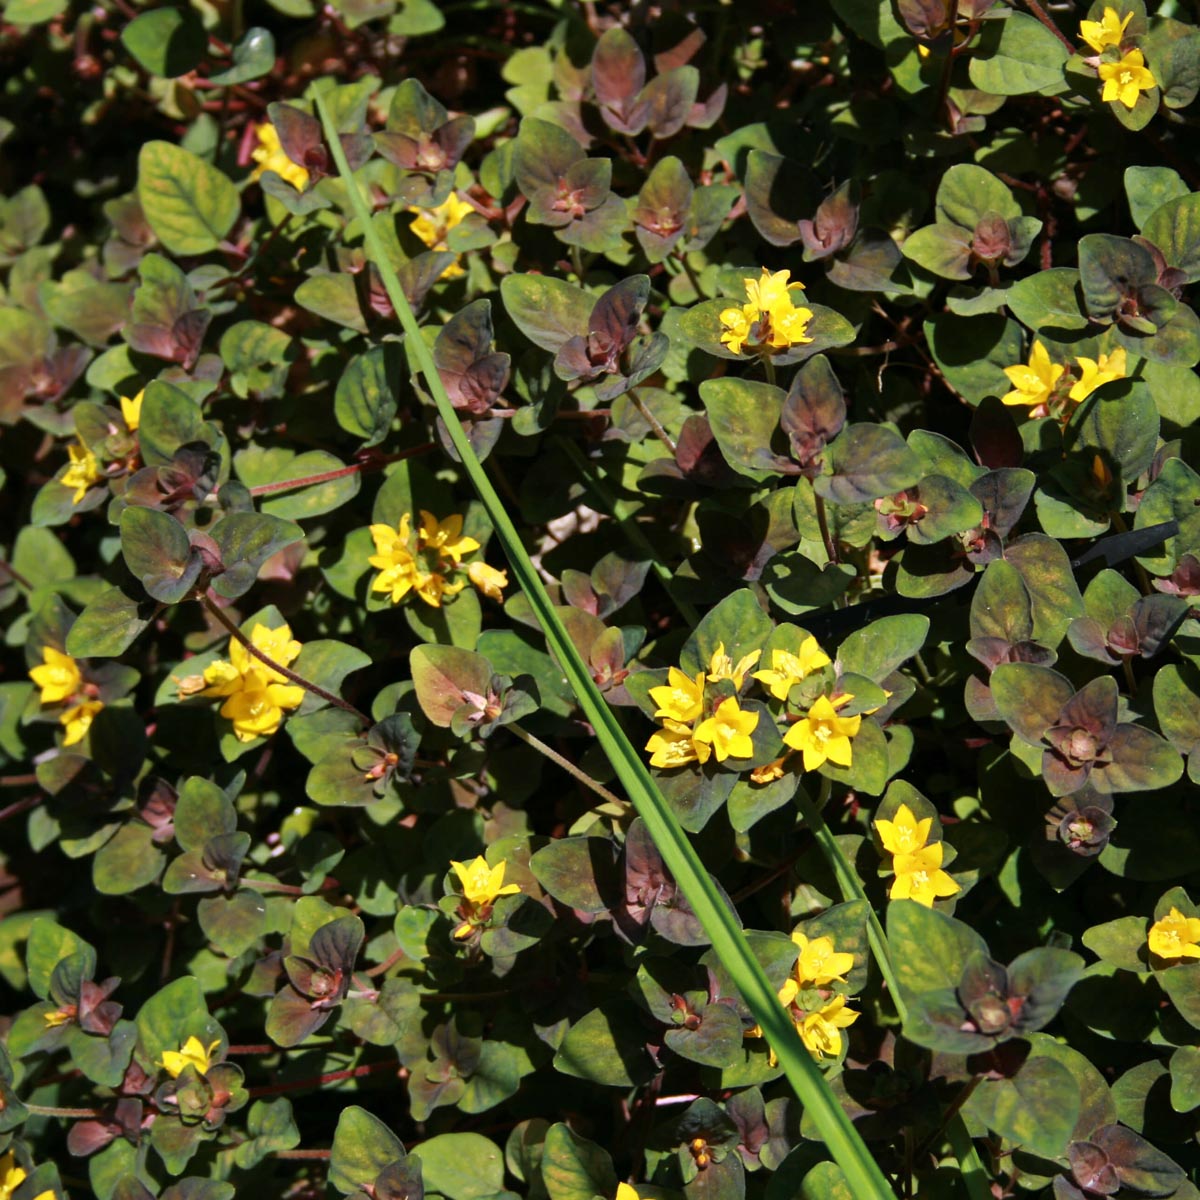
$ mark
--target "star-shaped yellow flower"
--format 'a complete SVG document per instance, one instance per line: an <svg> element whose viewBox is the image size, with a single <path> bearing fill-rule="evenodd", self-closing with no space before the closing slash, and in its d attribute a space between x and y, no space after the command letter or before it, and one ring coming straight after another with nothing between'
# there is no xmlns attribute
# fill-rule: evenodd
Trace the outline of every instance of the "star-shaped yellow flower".
<svg viewBox="0 0 1200 1200"><path fill-rule="evenodd" d="M60 703L78 692L83 684L81 672L74 658L49 646L44 646L42 651L43 663L30 669L29 674L34 683L41 689L40 701L43 705Z"/></svg>
<svg viewBox="0 0 1200 1200"><path fill-rule="evenodd" d="M78 504L85 496L90 487L104 478L94 454L80 442L68 446L69 464L58 481L64 486L75 489L72 499L72 504Z"/></svg>
<svg viewBox="0 0 1200 1200"><path fill-rule="evenodd" d="M103 702L97 699L87 699L63 711L60 715L59 720L65 731L63 746L69 746L78 743L86 736L96 715L105 708Z"/></svg>
<svg viewBox="0 0 1200 1200"><path fill-rule="evenodd" d="M846 996L836 995L821 1009L809 1012L796 1024L796 1028L805 1046L818 1061L829 1058L836 1058L841 1052L843 1041L841 1030L853 1024L861 1014L846 1007Z"/></svg>
<svg viewBox="0 0 1200 1200"><path fill-rule="evenodd" d="M702 714L703 708L704 678L703 672L697 673L694 679L673 665L668 672L668 684L649 689L649 697L658 706L653 716L688 725Z"/></svg>
<svg viewBox="0 0 1200 1200"><path fill-rule="evenodd" d="M862 716L840 717L836 710L854 698L849 695L840 696L835 706L828 696L822 695L813 704L806 716L788 729L783 740L788 747L802 752L805 770L810 772L818 769L827 761L847 768L852 762L851 738L858 734Z"/></svg>
<svg viewBox="0 0 1200 1200"><path fill-rule="evenodd" d="M305 689L288 681L286 677L254 656L236 639L229 646L229 662L217 661L205 668L203 675L205 686L199 695L226 697L219 713L232 722L235 735L240 741L249 742L260 736L270 736L279 730L285 710L297 708L303 701ZM250 642L280 666L289 667L303 647L293 638L288 624L272 629L259 623L251 631Z"/></svg>
<svg viewBox="0 0 1200 1200"><path fill-rule="evenodd" d="M662 769L672 769L697 761L703 764L710 757L712 750L708 743L695 741L690 726L666 719L661 727L651 736L644 749L651 752L650 765Z"/></svg>
<svg viewBox="0 0 1200 1200"><path fill-rule="evenodd" d="M730 656L725 653L724 643L720 642L711 657L707 679L711 682L717 682L724 679L732 680L736 689L740 690L746 674L758 661L762 651L756 650L741 657L735 665Z"/></svg>
<svg viewBox="0 0 1200 1200"><path fill-rule="evenodd" d="M1200 919L1186 916L1177 908L1173 906L1167 915L1154 923L1147 934L1150 952L1161 959L1200 958Z"/></svg>
<svg viewBox="0 0 1200 1200"><path fill-rule="evenodd" d="M1127 356L1124 348L1118 348L1110 355L1100 354L1096 360L1086 357L1077 357L1076 361L1081 376L1072 386L1069 392L1070 399L1077 402L1084 400L1093 392L1106 384L1126 377L1127 365Z"/></svg>
<svg viewBox="0 0 1200 1200"><path fill-rule="evenodd" d="M1028 363L1004 368L1004 372L1014 389L1000 398L1005 405L1036 407L1047 403L1065 369L1063 365L1052 363L1046 348L1038 339L1032 345Z"/></svg>
<svg viewBox="0 0 1200 1200"><path fill-rule="evenodd" d="M911 852L899 853L893 857L894 878L889 894L891 899L911 899L927 907L931 907L936 899L951 896L962 890L948 873L941 869L944 849L942 842L935 842Z"/></svg>
<svg viewBox="0 0 1200 1200"><path fill-rule="evenodd" d="M755 672L753 678L765 684L776 699L786 701L793 686L802 681L814 672L830 664L830 658L820 647L815 637L808 636L795 654L783 649L774 649L771 653L771 668Z"/></svg>
<svg viewBox="0 0 1200 1200"><path fill-rule="evenodd" d="M807 334L807 327L814 315L809 308L794 305L790 294L792 290L804 288L799 281L789 282L790 272L786 270L773 273L764 267L759 279L743 279L748 302L725 309L718 316L722 329L720 340L735 353L743 353L747 341L752 341L757 352L772 352L813 341Z"/></svg>
<svg viewBox="0 0 1200 1200"><path fill-rule="evenodd" d="M713 715L696 727L693 737L695 742L711 745L719 763L729 757L748 758L754 753L751 735L758 725L760 714L756 712L742 712L736 698L730 697L720 702Z"/></svg>
<svg viewBox="0 0 1200 1200"><path fill-rule="evenodd" d="M479 549L481 544L473 538L462 535L463 517L454 513L442 520L421 509L418 533L418 544L420 549L434 551L440 559L455 566L460 565L463 557Z"/></svg>
<svg viewBox="0 0 1200 1200"><path fill-rule="evenodd" d="M298 191L303 191L308 184L309 174L307 170L290 159L283 149L277 130L272 123L266 122L256 126L255 133L258 144L250 155L257 164L251 175L251 181L258 181L267 170L274 172Z"/></svg>
<svg viewBox="0 0 1200 1200"><path fill-rule="evenodd" d="M1132 11L1125 14L1123 19L1113 7L1105 7L1100 21L1081 20L1079 35L1097 54L1111 46L1119 48L1126 28L1134 15Z"/></svg>
<svg viewBox="0 0 1200 1200"><path fill-rule="evenodd" d="M932 825L932 817L917 821L910 808L905 804L901 804L891 821L883 819L875 820L874 825L886 850L892 854L913 853L926 845Z"/></svg>
<svg viewBox="0 0 1200 1200"><path fill-rule="evenodd" d="M453 191L443 204L431 209L409 208L416 216L410 226L411 231L431 250L443 251L448 249L448 238L451 231L476 210L467 202L460 199ZM443 271L442 277L448 279L459 277L466 273L457 259Z"/></svg>
<svg viewBox="0 0 1200 1200"><path fill-rule="evenodd" d="M1149 69L1145 67L1142 52L1135 48L1127 52L1119 61L1112 63L1101 62L1098 67L1098 74L1104 85L1101 99L1107 102L1116 101L1128 109L1135 108L1140 92L1157 88L1157 81Z"/></svg>
<svg viewBox="0 0 1200 1200"><path fill-rule="evenodd" d="M196 1036L190 1035L179 1051L164 1051L160 1064L172 1078L178 1077L187 1066L192 1066L200 1075L205 1075L212 1065L214 1054L220 1044L219 1039L213 1041L206 1047Z"/></svg>
<svg viewBox="0 0 1200 1200"><path fill-rule="evenodd" d="M497 898L506 895L519 893L520 889L517 884L503 884L507 860L502 860L491 868L483 856L479 856L469 864L451 860L450 865L458 877L463 897L460 913L465 918L453 932L454 937L460 939L468 937L476 927L486 921Z"/></svg>
<svg viewBox="0 0 1200 1200"><path fill-rule="evenodd" d="M790 938L799 948L800 954L793 972L799 990L815 987L825 987L834 982L846 983L845 975L854 967L854 956L849 953L836 951L832 937L825 936L809 939L801 930L795 930Z"/></svg>

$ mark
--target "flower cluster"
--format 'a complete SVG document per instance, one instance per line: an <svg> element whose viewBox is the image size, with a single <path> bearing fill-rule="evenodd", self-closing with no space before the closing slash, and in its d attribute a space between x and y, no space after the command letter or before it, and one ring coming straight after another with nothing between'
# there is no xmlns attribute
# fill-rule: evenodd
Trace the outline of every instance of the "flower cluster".
<svg viewBox="0 0 1200 1200"><path fill-rule="evenodd" d="M285 676L256 657L240 642L234 640L229 647L229 660L212 663L203 672L203 687L198 694L226 698L218 712L233 723L233 730L239 741L248 742L258 737L272 735L280 728L285 710L297 709L304 697L304 689L287 681ZM256 623L251 632L250 643L279 666L288 667L300 653L303 646L293 638L287 623L275 629Z"/></svg>
<svg viewBox="0 0 1200 1200"><path fill-rule="evenodd" d="M753 755L752 736L758 724L759 713L743 711L736 696L722 696L709 713L704 684L729 679L738 693L762 653L754 651L733 664L721 643L712 656L707 674L702 671L692 678L676 667L670 667L667 684L648 691L656 706L654 716L663 723L646 744L652 766L669 769L693 762L705 763L713 753L719 762ZM852 764L852 739L860 730L862 714L843 716L838 712L855 698L847 693L831 695L821 693L809 705L806 713L795 718L782 735L787 751L783 757L755 769L750 777L758 784L781 777L790 752L802 755L804 771L816 771L827 762L846 768ZM764 686L775 700L787 703L793 688L832 662L811 635L794 651L777 648L771 651L771 666L754 672L750 677Z"/></svg>
<svg viewBox="0 0 1200 1200"><path fill-rule="evenodd" d="M257 145L250 153L256 164L250 179L257 182L266 171L272 171L298 191L303 192L309 183L309 172L302 166L292 161L284 151L278 132L273 123L267 122L258 125L255 130Z"/></svg>
<svg viewBox="0 0 1200 1200"><path fill-rule="evenodd" d="M408 210L416 215L410 226L411 232L433 251L446 251L450 232L468 216L476 211L471 205L452 192L442 204L429 210L413 207ZM459 258L442 271L441 279L453 279L466 274Z"/></svg>
<svg viewBox="0 0 1200 1200"><path fill-rule="evenodd" d="M451 860L451 866L458 877L462 894L462 901L457 909L462 922L453 930L453 937L459 940L467 939L490 920L495 901L502 896L519 893L520 889L516 884L503 884L507 860L502 860L492 868L483 856L479 856L469 864Z"/></svg>
<svg viewBox="0 0 1200 1200"><path fill-rule="evenodd" d="M805 286L798 281L789 283L790 272L786 270L773 273L763 267L760 279L744 279L747 302L740 307L730 307L718 314L722 329L720 341L736 354L748 353L771 354L813 341L807 334L807 328L814 315L809 308L793 305L791 291Z"/></svg>
<svg viewBox="0 0 1200 1200"><path fill-rule="evenodd" d="M890 899L910 899L930 908L936 899L952 896L962 889L942 868L944 848L942 841L928 842L932 824L931 816L918 821L906 804L900 804L892 820L878 819L873 824L886 850L893 855L894 878L889 894Z"/></svg>
<svg viewBox="0 0 1200 1200"><path fill-rule="evenodd" d="M836 951L833 939L827 936L812 938L797 930L790 935L800 951L792 973L778 992L778 999L786 1009L800 1038L813 1057L819 1061L839 1058L843 1047L843 1030L855 1022L861 1013L846 1007L850 997L833 986L847 984L846 975L854 966L854 955ZM746 1031L745 1037L762 1037L762 1030L757 1025ZM773 1048L768 1058L773 1066L777 1060Z"/></svg>
<svg viewBox="0 0 1200 1200"><path fill-rule="evenodd" d="M1118 102L1128 109L1136 107L1140 93L1154 89L1159 84L1146 65L1141 49L1126 46L1126 29L1134 15L1131 10L1122 18L1113 7L1105 7L1100 21L1083 20L1080 24L1080 37L1095 53L1087 61L1096 67L1099 79L1104 84L1101 99L1106 102ZM1115 56L1103 57L1110 49Z"/></svg>
<svg viewBox="0 0 1200 1200"><path fill-rule="evenodd" d="M393 604L400 603L412 593L432 607L441 607L447 597L453 597L465 587L468 579L481 593L498 602L503 599L502 591L508 584L507 573L480 560L464 565L463 558L481 549L478 540L462 535L463 517L455 513L442 520L422 509L417 531L411 530L411 515L405 512L396 528L381 523L369 526L376 552L367 561L380 571L370 587L373 592L389 593ZM465 570L467 579L453 578Z"/></svg>
<svg viewBox="0 0 1200 1200"><path fill-rule="evenodd" d="M1076 357L1074 367L1052 362L1045 346L1040 340L1034 340L1027 363L1003 368L1014 389L1000 398L1005 405L1029 407L1031 416L1053 414L1062 418L1068 417L1075 405L1084 400L1100 387L1126 377L1128 356L1122 347L1109 354L1100 354L1097 359Z"/></svg>
<svg viewBox="0 0 1200 1200"><path fill-rule="evenodd" d="M1151 953L1161 959L1200 959L1200 918L1188 917L1173 905L1168 914L1153 924L1148 933L1148 945Z"/></svg>
<svg viewBox="0 0 1200 1200"><path fill-rule="evenodd" d="M736 692L741 690L747 673L758 661L761 652L756 651L733 664L721 642L712 655L707 676L702 670L693 678L674 666L668 670L668 684L650 689L649 695L657 706L654 715L662 720L662 726L649 740L644 749L651 751L651 765L662 768L678 767L691 762L706 763L714 753L719 763L730 757L747 758L753 754L752 735L758 724L759 713L742 711L736 695L722 698L705 718L705 680L716 683L724 679L732 680Z"/></svg>
<svg viewBox="0 0 1200 1200"><path fill-rule="evenodd" d="M75 658L46 645L42 651L43 663L28 670L30 677L40 690L40 701L43 706L63 705L57 717L65 732L63 746L73 746L85 737L95 717L104 708L96 685L85 681Z"/></svg>

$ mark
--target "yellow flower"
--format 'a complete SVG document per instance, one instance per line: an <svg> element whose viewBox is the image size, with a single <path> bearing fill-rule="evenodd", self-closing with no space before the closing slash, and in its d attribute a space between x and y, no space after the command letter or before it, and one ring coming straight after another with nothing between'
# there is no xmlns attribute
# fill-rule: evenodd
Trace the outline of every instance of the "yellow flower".
<svg viewBox="0 0 1200 1200"><path fill-rule="evenodd" d="M1001 397L1003 403L1010 406L1025 406L1036 407L1048 402L1065 368L1060 364L1052 364L1046 346L1036 339L1031 348L1028 364L1003 368L1004 372L1015 389Z"/></svg>
<svg viewBox="0 0 1200 1200"><path fill-rule="evenodd" d="M1079 35L1097 54L1110 46L1119 47L1126 28L1133 16L1133 11L1128 12L1122 20L1113 7L1105 7L1101 21L1081 20Z"/></svg>
<svg viewBox="0 0 1200 1200"><path fill-rule="evenodd" d="M119 397L119 403L123 418L129 431L134 432L138 429L140 421L140 415L144 394L144 388L138 392L134 398L130 399L123 396Z"/></svg>
<svg viewBox="0 0 1200 1200"><path fill-rule="evenodd" d="M73 1021L77 1015L77 1008L72 1005L64 1009L55 1010L43 1013L43 1021L47 1029L60 1027Z"/></svg>
<svg viewBox="0 0 1200 1200"><path fill-rule="evenodd" d="M1131 49L1116 63L1100 63L1098 67L1099 78L1104 82L1102 101L1117 101L1131 110L1136 106L1140 92L1154 89L1158 85L1151 71L1145 67L1142 52L1137 49Z"/></svg>
<svg viewBox="0 0 1200 1200"><path fill-rule="evenodd" d="M305 168L293 162L284 151L277 131L273 123L267 122L257 125L255 132L258 144L250 155L257 164L250 177L252 181L257 181L267 171L273 171L298 191L303 191L308 184L309 174Z"/></svg>
<svg viewBox="0 0 1200 1200"><path fill-rule="evenodd" d="M0 1159L0 1200L10 1200L13 1194L27 1176L27 1172L15 1162L14 1152L10 1148Z"/></svg>
<svg viewBox="0 0 1200 1200"><path fill-rule="evenodd" d="M462 891L463 903L459 909L465 919L452 933L455 938L461 939L470 935L475 927L486 920L496 899L501 896L518 893L521 889L515 884L503 885L507 860L502 860L494 867L490 867L483 856L479 856L469 864L453 861L449 863L458 877Z"/></svg>
<svg viewBox="0 0 1200 1200"><path fill-rule="evenodd" d="M192 1066L200 1075L205 1075L211 1067L214 1054L220 1043L219 1039L213 1041L207 1047L193 1034L178 1051L164 1051L160 1064L172 1078L177 1078L188 1065Z"/></svg>
<svg viewBox="0 0 1200 1200"><path fill-rule="evenodd" d="M962 890L948 873L941 869L943 858L943 843L935 842L911 852L897 853L893 859L894 878L889 894L891 899L910 899L930 908L936 899L953 895Z"/></svg>
<svg viewBox="0 0 1200 1200"><path fill-rule="evenodd" d="M836 981L846 983L845 975L854 967L854 956L849 953L835 951L832 938L825 936L809 939L803 932L795 930L790 939L800 948L800 954L794 969L794 976L799 988L824 987Z"/></svg>
<svg viewBox="0 0 1200 1200"><path fill-rule="evenodd" d="M852 751L850 740L859 732L862 716L839 717L835 709L849 702L854 697L847 695L838 698L837 706L822 694L814 703L806 716L788 729L783 740L788 747L802 752L805 771L815 771L827 761L846 768L852 764Z"/></svg>
<svg viewBox="0 0 1200 1200"><path fill-rule="evenodd" d="M304 699L304 689L288 682L286 677L251 654L240 642L235 640L230 646L230 660L211 663L204 671L204 688L199 695L226 697L219 714L231 721L237 739L246 742L276 733L282 722L284 711L298 707ZM280 666L288 667L301 651L301 644L294 640L287 623L273 630L257 623L251 632L250 642Z"/></svg>
<svg viewBox="0 0 1200 1200"><path fill-rule="evenodd" d="M1127 360L1125 348L1119 348L1110 355L1100 354L1097 360L1078 356L1076 360L1080 370L1080 378L1071 388L1069 394L1070 399L1077 402L1085 399L1094 391L1106 384L1126 377Z"/></svg>
<svg viewBox="0 0 1200 1200"><path fill-rule="evenodd" d="M441 560L447 560L455 566L460 565L463 557L479 549L481 543L470 537L462 536L463 516L454 513L441 521L426 510L420 510L421 519L418 534L419 548L434 551Z"/></svg>
<svg viewBox="0 0 1200 1200"><path fill-rule="evenodd" d="M759 712L742 712L736 698L730 697L720 703L714 713L697 727L692 738L695 742L711 745L719 763L729 757L747 758L753 755L752 734L759 722Z"/></svg>
<svg viewBox="0 0 1200 1200"><path fill-rule="evenodd" d="M43 664L30 669L29 674L34 683L41 689L40 701L43 705L60 703L78 692L82 686L82 675L74 658L51 647L43 646Z"/></svg>
<svg viewBox="0 0 1200 1200"><path fill-rule="evenodd" d="M91 486L104 478L104 474L99 468L96 458L88 448L80 442L68 447L70 463L59 480L62 485L76 489L72 498L73 505L79 503L84 497Z"/></svg>
<svg viewBox="0 0 1200 1200"><path fill-rule="evenodd" d="M797 655L782 649L772 649L771 669L755 672L753 678L767 685L772 695L777 699L786 701L792 687L816 671L830 664L830 658L820 647L815 637L809 636L802 644Z"/></svg>
<svg viewBox="0 0 1200 1200"><path fill-rule="evenodd" d="M687 726L671 720L665 720L663 726L652 735L643 749L651 751L650 765L663 769L679 767L695 761L706 762L711 754L711 748L707 743L694 740L691 729Z"/></svg>
<svg viewBox="0 0 1200 1200"><path fill-rule="evenodd" d="M74 745L85 737L95 717L104 707L103 701L95 700L85 700L61 713L59 719L65 730L64 746Z"/></svg>
<svg viewBox="0 0 1200 1200"><path fill-rule="evenodd" d="M677 667L671 666L668 673L668 684L649 689L649 696L658 707L653 716L665 718L673 722L690 723L700 716L703 710L704 672L697 673L694 680Z"/></svg>
<svg viewBox="0 0 1200 1200"><path fill-rule="evenodd" d="M843 1040L841 1030L853 1024L861 1014L846 1007L846 996L836 994L823 1008L809 1012L795 1026L805 1046L816 1059L835 1058L840 1054Z"/></svg>
<svg viewBox="0 0 1200 1200"><path fill-rule="evenodd" d="M744 279L748 302L740 307L731 307L722 311L718 317L723 328L720 340L735 353L742 353L745 343L753 338L756 349L769 352L811 342L805 331L814 314L809 308L794 306L790 293L793 289L804 289L799 281L789 283L789 270L773 273L764 267L759 279Z"/></svg>
<svg viewBox="0 0 1200 1200"><path fill-rule="evenodd" d="M410 515L405 513L396 529L384 524L374 524L369 527L375 545L376 553L368 559L370 565L379 569L380 573L372 583L372 591L391 593L392 603L398 603L412 590L416 589L422 577L411 549Z"/></svg>
<svg viewBox="0 0 1200 1200"><path fill-rule="evenodd" d="M452 192L444 203L432 209L410 207L409 211L417 214L410 226L411 231L431 250L443 251L448 249L448 234L476 209ZM443 271L442 278L457 278L466 273L457 259Z"/></svg>
<svg viewBox="0 0 1200 1200"><path fill-rule="evenodd" d="M472 584L482 593L498 603L503 601L503 589L508 586L508 579L506 570L494 568L482 561L476 561L468 565L468 576Z"/></svg>
<svg viewBox="0 0 1200 1200"><path fill-rule="evenodd" d="M723 679L732 679L736 689L740 690L744 681L745 674L757 663L761 655L761 650L755 650L739 659L735 665L725 651L723 642L719 643L710 660L708 681L717 682Z"/></svg>
<svg viewBox="0 0 1200 1200"><path fill-rule="evenodd" d="M1152 924L1148 934L1148 942L1151 953L1162 959L1200 958L1200 919L1186 916L1173 906L1168 915Z"/></svg>
<svg viewBox="0 0 1200 1200"><path fill-rule="evenodd" d="M874 821L874 825L886 850L892 854L913 853L926 845L932 825L932 817L917 821L907 804L901 804L892 821L882 819Z"/></svg>
<svg viewBox="0 0 1200 1200"><path fill-rule="evenodd" d="M642 1200L635 1188L621 1181L618 1185L615 1200Z"/></svg>

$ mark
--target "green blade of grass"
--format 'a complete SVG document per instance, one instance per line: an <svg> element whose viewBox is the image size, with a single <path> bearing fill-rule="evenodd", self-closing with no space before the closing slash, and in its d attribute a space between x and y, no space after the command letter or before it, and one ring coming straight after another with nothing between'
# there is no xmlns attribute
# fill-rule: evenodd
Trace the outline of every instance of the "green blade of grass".
<svg viewBox="0 0 1200 1200"><path fill-rule="evenodd" d="M449 401L415 317L385 251L361 191L350 170L336 129L320 94L314 98L331 151L363 233L369 260L376 265L414 356L464 468L486 510L516 578L535 613L583 711L661 855L776 1054L800 1102L813 1118L857 1200L894 1200L894 1192L798 1036L734 915L724 904L712 880L659 792L645 763L624 734L563 627L512 522L462 430L460 420Z"/></svg>

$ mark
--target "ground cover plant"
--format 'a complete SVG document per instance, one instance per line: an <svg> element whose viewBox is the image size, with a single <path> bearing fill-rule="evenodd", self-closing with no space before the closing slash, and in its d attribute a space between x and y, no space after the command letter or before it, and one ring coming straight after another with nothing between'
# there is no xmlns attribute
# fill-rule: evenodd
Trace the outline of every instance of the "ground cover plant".
<svg viewBox="0 0 1200 1200"><path fill-rule="evenodd" d="M1192 4L879 0L644 6L468 0L283 0L170 6L5 0L0 49L0 1198L223 1200L238 1195L535 1200L1196 1197L1200 1156L1200 635L1199 167L1200 14Z"/></svg>

